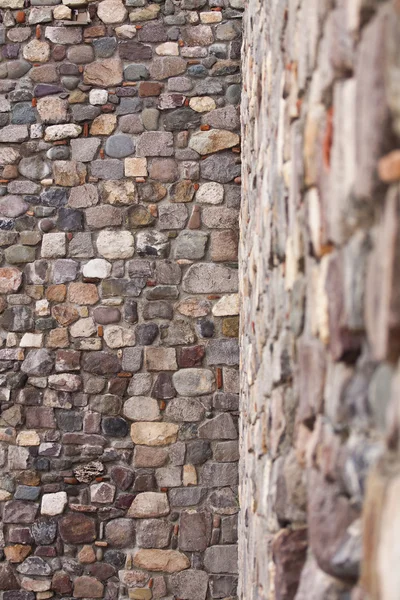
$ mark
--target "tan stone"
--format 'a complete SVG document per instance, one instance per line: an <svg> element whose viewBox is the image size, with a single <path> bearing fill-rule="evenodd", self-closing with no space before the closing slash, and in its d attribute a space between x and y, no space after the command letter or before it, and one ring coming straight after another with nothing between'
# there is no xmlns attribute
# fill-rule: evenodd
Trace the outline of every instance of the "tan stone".
<svg viewBox="0 0 400 600"><path fill-rule="evenodd" d="M205 155L217 152L224 149L230 148L239 144L240 143L240 139L238 135L227 130L217 129L211 129L208 131L202 131L193 133L189 142L189 147L196 151L201 155Z"/></svg>
<svg viewBox="0 0 400 600"><path fill-rule="evenodd" d="M395 150L381 158L378 164L378 172L380 179L386 183L393 183L400 180L400 150Z"/></svg>
<svg viewBox="0 0 400 600"><path fill-rule="evenodd" d="M99 299L99 297L96 285L92 284L80 283L70 283L68 290L68 300L73 303L84 305L91 305L96 303Z"/></svg>
<svg viewBox="0 0 400 600"><path fill-rule="evenodd" d="M29 545L16 544L11 546L6 546L4 549L5 556L8 561L12 563L20 563L30 554L32 549Z"/></svg>
<svg viewBox="0 0 400 600"><path fill-rule="evenodd" d="M117 122L117 117L112 114L106 114L98 116L94 119L90 128L90 135L109 135L115 130Z"/></svg>
<svg viewBox="0 0 400 600"><path fill-rule="evenodd" d="M145 518L160 517L168 515L170 511L170 509L167 495L165 493L153 492L144 492L138 494L133 501L128 511L127 517L140 518Z"/></svg>
<svg viewBox="0 0 400 600"><path fill-rule="evenodd" d="M96 555L94 550L92 546L88 545L84 545L78 554L78 559L80 563L85 564L90 564L95 562L96 560Z"/></svg>
<svg viewBox="0 0 400 600"><path fill-rule="evenodd" d="M71 187L81 185L85 183L86 171L86 167L83 163L79 163L75 161L54 161L53 165L54 183L61 186Z"/></svg>
<svg viewBox="0 0 400 600"><path fill-rule="evenodd" d="M137 203L137 192L136 185L131 181L108 180L104 182L101 187L101 193L104 201L112 205L128 205ZM127 160L134 160L138 161L147 159L125 159L125 168L126 170ZM124 175L128 176L127 171Z"/></svg>
<svg viewBox="0 0 400 600"><path fill-rule="evenodd" d="M133 561L135 566L141 568L153 571L161 571L169 573L173 573L181 571L190 567L190 561L186 555L176 550L172 550L140 549L135 555Z"/></svg>
<svg viewBox="0 0 400 600"><path fill-rule="evenodd" d="M40 445L40 438L37 432L33 430L24 430L26 431L21 431L17 436L17 444L20 446L36 446Z"/></svg>
<svg viewBox="0 0 400 600"><path fill-rule="evenodd" d="M125 177L145 177L148 175L147 166L147 158L126 158L124 163L125 171Z"/></svg>
<svg viewBox="0 0 400 600"><path fill-rule="evenodd" d="M84 83L90 85L101 87L111 87L120 84L123 79L123 68L121 60L117 58L110 58L107 59L96 61L85 66L84 73Z"/></svg>
<svg viewBox="0 0 400 600"><path fill-rule="evenodd" d="M59 328L51 330L47 336L46 347L51 348L64 348L68 347L69 343L68 333L68 329L63 327L59 327Z"/></svg>
<svg viewBox="0 0 400 600"><path fill-rule="evenodd" d="M216 104L213 98L206 96L201 96L197 97L190 98L189 104L190 108L197 112L201 113L210 111L216 109Z"/></svg>
<svg viewBox="0 0 400 600"><path fill-rule="evenodd" d="M139 422L131 424L131 437L134 443L149 446L163 446L176 442L179 427L178 425L171 423L147 422Z"/></svg>
<svg viewBox="0 0 400 600"><path fill-rule="evenodd" d="M145 365L148 371L168 371L177 369L176 354L176 350L173 348L168 348L146 347L145 350Z"/></svg>
<svg viewBox="0 0 400 600"><path fill-rule="evenodd" d="M160 6L156 4L150 4L144 8L140 8L132 11L129 16L131 22L140 22L150 20L157 18L158 14L160 11Z"/></svg>
<svg viewBox="0 0 400 600"><path fill-rule="evenodd" d="M197 485L197 474L196 469L194 465L193 465L188 464L183 466L183 485L186 486L193 486Z"/></svg>
<svg viewBox="0 0 400 600"><path fill-rule="evenodd" d="M229 294L231 295L226 295L221 298L216 303L213 307L212 312L214 316L231 316L239 314L239 294Z"/></svg>

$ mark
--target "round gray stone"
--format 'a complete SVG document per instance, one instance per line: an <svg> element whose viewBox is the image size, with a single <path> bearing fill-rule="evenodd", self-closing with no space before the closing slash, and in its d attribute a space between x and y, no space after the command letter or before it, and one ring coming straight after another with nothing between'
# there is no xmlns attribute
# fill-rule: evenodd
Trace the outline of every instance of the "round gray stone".
<svg viewBox="0 0 400 600"><path fill-rule="evenodd" d="M122 134L118 134L112 136L108 138L105 147L105 151L108 156L115 158L123 158L130 155L134 152L135 148L134 143L132 139L129 135Z"/></svg>

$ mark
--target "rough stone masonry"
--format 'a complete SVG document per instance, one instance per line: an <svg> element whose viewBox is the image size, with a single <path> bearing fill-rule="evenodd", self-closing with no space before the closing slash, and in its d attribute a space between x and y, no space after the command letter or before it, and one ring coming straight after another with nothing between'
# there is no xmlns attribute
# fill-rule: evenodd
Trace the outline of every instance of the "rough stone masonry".
<svg viewBox="0 0 400 600"><path fill-rule="evenodd" d="M400 480L399 430L400 358L400 2L396 0L250 0L245 12L243 67L242 129L243 144L243 194L240 249L242 316L240 518L239 535L240 597L246 600L394 600L399 598Z"/></svg>
<svg viewBox="0 0 400 600"><path fill-rule="evenodd" d="M3 600L35 600L79 598L193 600L235 598L237 585L238 381L238 219L240 200L240 145L239 130L241 18L242 0L0 0L0 512L0 595Z"/></svg>

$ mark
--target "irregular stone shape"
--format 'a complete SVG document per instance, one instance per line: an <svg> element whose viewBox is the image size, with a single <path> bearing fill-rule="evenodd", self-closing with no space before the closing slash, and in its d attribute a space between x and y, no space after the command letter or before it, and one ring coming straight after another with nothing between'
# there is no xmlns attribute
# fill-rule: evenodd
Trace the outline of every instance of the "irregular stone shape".
<svg viewBox="0 0 400 600"><path fill-rule="evenodd" d="M28 524L34 522L37 514L38 509L38 505L31 502L27 502L15 500L4 503L3 522L7 523Z"/></svg>
<svg viewBox="0 0 400 600"><path fill-rule="evenodd" d="M194 396L207 394L213 391L215 383L214 376L211 370L205 369L182 369L173 374L173 383L178 393L184 396Z"/></svg>
<svg viewBox="0 0 400 600"><path fill-rule="evenodd" d="M176 241L175 250L174 254L176 258L183 258L193 260L200 259L204 257L208 236L206 232L190 231L184 231L180 232Z"/></svg>
<svg viewBox="0 0 400 600"><path fill-rule="evenodd" d="M159 206L159 225L161 230L182 229L185 225L187 221L188 217L188 213L187 209L184 205L164 204Z"/></svg>
<svg viewBox="0 0 400 600"><path fill-rule="evenodd" d="M144 60L146 61L152 59L152 48L143 44L136 42L132 40L127 40L119 43L119 54L121 59L127 61L139 61Z"/></svg>
<svg viewBox="0 0 400 600"><path fill-rule="evenodd" d="M138 423L133 423L131 427L131 436L134 443L149 446L164 446L175 442L176 440L179 427L172 423L142 422Z"/></svg>
<svg viewBox="0 0 400 600"><path fill-rule="evenodd" d="M137 495L133 501L128 511L127 516L133 518L144 519L156 517L160 517L168 515L170 511L170 509L167 495L165 493L151 492L144 492Z"/></svg>
<svg viewBox="0 0 400 600"><path fill-rule="evenodd" d="M62 514L66 506L68 501L66 492L55 492L57 493L45 494L42 497L41 510L41 514L52 516ZM47 572L42 574L47 575Z"/></svg>
<svg viewBox="0 0 400 600"><path fill-rule="evenodd" d="M185 72L187 64L186 61L179 57L170 57L166 57L154 58L150 66L150 72L151 78L157 80L162 80L179 75L184 72Z"/></svg>
<svg viewBox="0 0 400 600"><path fill-rule="evenodd" d="M224 187L220 183L214 182L209 182L201 185L196 193L196 201L200 203L217 205L222 203L224 198Z"/></svg>
<svg viewBox="0 0 400 600"><path fill-rule="evenodd" d="M227 340L223 339L221 340L213 340L208 347L208 354L207 361L209 365L217 365L221 364L232 365L239 365L239 351L238 342L235 340Z"/></svg>
<svg viewBox="0 0 400 600"><path fill-rule="evenodd" d="M22 564L17 567L17 571L22 574L26 575L43 576L48 576L51 574L52 570L49 564L44 561L43 558L37 557L28 557Z"/></svg>
<svg viewBox="0 0 400 600"><path fill-rule="evenodd" d="M153 256L164 257L168 251L169 245L168 238L166 235L155 230L149 230L151 231L140 232L137 234L136 241L136 249L139 256Z"/></svg>
<svg viewBox="0 0 400 600"><path fill-rule="evenodd" d="M137 190L135 184L131 181L114 181L105 181L101 186L101 194L103 199L108 203L114 205L129 205L137 202Z"/></svg>
<svg viewBox="0 0 400 600"><path fill-rule="evenodd" d="M211 129L208 131L202 131L192 134L189 143L189 147L196 151L201 155L205 155L220 151L227 148L230 148L239 144L240 140L238 135L229 131L220 129Z"/></svg>
<svg viewBox="0 0 400 600"><path fill-rule="evenodd" d="M96 598L103 598L104 585L94 577L87 576L83 576L75 578L74 583L73 594L75 598L83 598L87 597Z"/></svg>
<svg viewBox="0 0 400 600"><path fill-rule="evenodd" d="M180 422L194 422L202 420L204 418L205 410L202 404L197 399L191 398L177 398L170 401L167 406L165 413L166 416L173 421Z"/></svg>
<svg viewBox="0 0 400 600"><path fill-rule="evenodd" d="M72 139L70 143L72 152L72 159L77 161L84 162L89 162L93 160L101 144L101 140L97 138L82 138L78 139ZM69 203L71 206L71 199Z"/></svg>
<svg viewBox="0 0 400 600"><path fill-rule="evenodd" d="M140 548L157 548L159 549L168 547L170 542L172 530L172 524L168 521L161 519L144 519L137 522L137 543Z"/></svg>
<svg viewBox="0 0 400 600"><path fill-rule="evenodd" d="M52 125L46 128L45 133L45 141L57 141L62 140L68 138L75 138L79 136L82 131L81 126L74 124L64 124L62 125Z"/></svg>
<svg viewBox="0 0 400 600"><path fill-rule="evenodd" d="M90 496L91 502L102 504L109 504L113 502L115 494L115 486L112 485L106 482L102 482L98 484L92 484L90 488Z"/></svg>
<svg viewBox="0 0 400 600"><path fill-rule="evenodd" d="M236 177L240 176L241 171L240 164L237 164L234 154L228 154L224 153L217 156L210 156L201 162L201 174L204 179L215 181L222 184L228 183Z"/></svg>
<svg viewBox="0 0 400 600"><path fill-rule="evenodd" d="M19 590L20 586L18 581L15 575L11 565L7 562L0 563L0 590Z"/></svg>
<svg viewBox="0 0 400 600"><path fill-rule="evenodd" d="M107 375L115 374L119 371L121 367L120 363L118 359L115 355L105 352L92 352L89 354L85 354L83 358L82 365L85 370L91 373L99 375Z"/></svg>
<svg viewBox="0 0 400 600"><path fill-rule="evenodd" d="M118 548L129 547L133 547L135 542L135 523L130 519L121 518L119 519L113 519L106 524L105 531L105 537L107 542L111 545Z"/></svg>
<svg viewBox="0 0 400 600"><path fill-rule="evenodd" d="M179 548L186 551L194 551L198 552L206 550L210 539L211 531L211 516L209 513L199 512L182 512L180 519L179 538L178 540Z"/></svg>
<svg viewBox="0 0 400 600"><path fill-rule="evenodd" d="M237 546L233 545L227 545L225 546L213 546L206 549L204 557L204 565L207 570L212 573L238 573L238 567Z"/></svg>
<svg viewBox="0 0 400 600"><path fill-rule="evenodd" d="M0 293L6 294L18 291L19 288L22 282L22 273L19 269L12 267L4 267L0 269Z"/></svg>
<svg viewBox="0 0 400 600"><path fill-rule="evenodd" d="M223 413L199 426L199 437L206 439L237 439L238 436L237 431L232 418L230 414Z"/></svg>
<svg viewBox="0 0 400 600"><path fill-rule="evenodd" d="M137 146L137 155L145 157L150 156L171 156L174 154L173 141L173 137L172 133L166 132L145 132L140 137Z"/></svg>
<svg viewBox="0 0 400 600"><path fill-rule="evenodd" d="M97 248L99 253L104 257L110 259L115 259L130 258L134 253L134 239L131 233L126 231L121 231L117 232L111 231L101 231L97 239Z"/></svg>
<svg viewBox="0 0 400 600"><path fill-rule="evenodd" d="M137 551L133 558L133 563L136 567L154 571L161 571L169 573L174 573L189 568L190 562L186 555L175 550L158 550L142 549Z"/></svg>
<svg viewBox="0 0 400 600"><path fill-rule="evenodd" d="M183 280L183 290L190 293L225 293L236 292L238 287L238 273L233 269L220 265L215 265L207 263L200 263L191 266L186 273Z"/></svg>
<svg viewBox="0 0 400 600"><path fill-rule="evenodd" d="M114 24L121 23L125 20L127 13L125 6L121 0L104 0L97 6L97 15L104 23L109 24Z"/></svg>
<svg viewBox="0 0 400 600"><path fill-rule="evenodd" d="M206 598L208 586L208 575L205 571L190 569L173 575L170 578L170 582L172 593L183 600L191 600L192 598L196 598L196 600L205 600Z"/></svg>
<svg viewBox="0 0 400 600"><path fill-rule="evenodd" d="M237 466L233 463L214 463L208 462L204 465L201 477L201 482L203 486L216 487L233 486L237 484L238 479Z"/></svg>
<svg viewBox="0 0 400 600"><path fill-rule="evenodd" d="M93 542L96 538L95 520L80 513L70 513L60 519L59 524L59 532L63 541L70 544L80 544Z"/></svg>
<svg viewBox="0 0 400 600"><path fill-rule="evenodd" d="M33 376L42 376L49 375L53 369L54 363L54 359L50 351L42 348L37 350L30 350L26 356L21 366L21 370L28 375Z"/></svg>
<svg viewBox="0 0 400 600"><path fill-rule="evenodd" d="M100 115L93 120L90 130L90 135L110 135L114 130L116 126L117 122L117 117L112 114L103 114L105 115Z"/></svg>
<svg viewBox="0 0 400 600"><path fill-rule="evenodd" d="M92 85L100 87L111 87L120 84L123 79L123 69L122 62L116 58L111 58L98 61L96 61L84 67L84 83L88 85ZM120 54L121 58L124 58L121 53Z"/></svg>
<svg viewBox="0 0 400 600"><path fill-rule="evenodd" d="M105 307L98 307L94 309L93 315L94 319L97 323L103 325L107 325L113 323L118 323L121 318L121 314L119 308Z"/></svg>
<svg viewBox="0 0 400 600"><path fill-rule="evenodd" d="M158 402L153 398L142 396L133 396L124 403L123 412L128 419L136 421L154 421L160 419L160 412Z"/></svg>

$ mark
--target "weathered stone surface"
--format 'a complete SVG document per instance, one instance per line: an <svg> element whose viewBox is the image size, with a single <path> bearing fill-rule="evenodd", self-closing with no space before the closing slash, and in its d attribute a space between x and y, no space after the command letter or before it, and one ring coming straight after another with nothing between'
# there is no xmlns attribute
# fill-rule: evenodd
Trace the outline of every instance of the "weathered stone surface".
<svg viewBox="0 0 400 600"><path fill-rule="evenodd" d="M173 593L183 600L190 600L191 598L195 598L199 600L205 600L207 594L208 584L208 576L206 572L199 570L190 569L174 575L170 579L171 588Z"/></svg>
<svg viewBox="0 0 400 600"><path fill-rule="evenodd" d="M186 555L178 551L174 550L140 549L142 550L137 551L133 558L133 562L136 567L143 568L153 571L163 571L169 573L173 573L181 571L188 568L190 566L190 562Z"/></svg>
<svg viewBox="0 0 400 600"><path fill-rule="evenodd" d="M150 446L162 446L170 444L176 441L177 434L179 427L172 423L141 422L132 424L131 429L131 436L134 443Z"/></svg>
<svg viewBox="0 0 400 600"><path fill-rule="evenodd" d="M183 288L186 292L195 293L228 293L237 291L238 283L238 276L237 271L224 266L203 263L199 263L190 267L183 279Z"/></svg>
<svg viewBox="0 0 400 600"><path fill-rule="evenodd" d="M59 525L59 529L61 537L66 543L88 543L93 542L96 537L95 522L93 519L82 514L74 513L69 513L60 520Z"/></svg>
<svg viewBox="0 0 400 600"><path fill-rule="evenodd" d="M146 519L154 517L160 517L168 515L170 511L167 495L164 493L148 492L144 492L137 495L133 501L128 511L128 516L139 519Z"/></svg>
<svg viewBox="0 0 400 600"><path fill-rule="evenodd" d="M96 61L84 67L84 83L91 85L95 85L101 87L110 87L121 83L123 78L123 72L121 60L114 58L104 59L101 61ZM125 58L122 55L121 58Z"/></svg>

